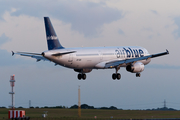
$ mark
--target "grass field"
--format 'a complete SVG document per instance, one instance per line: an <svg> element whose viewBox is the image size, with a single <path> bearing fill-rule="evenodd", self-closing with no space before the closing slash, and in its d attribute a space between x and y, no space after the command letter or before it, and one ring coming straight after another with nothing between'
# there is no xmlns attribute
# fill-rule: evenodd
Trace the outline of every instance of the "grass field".
<svg viewBox="0 0 180 120"><path fill-rule="evenodd" d="M134 110L109 110L91 109L82 109L81 112L81 119L93 119L95 115L99 119L109 119L112 115L115 120L115 118L122 119L139 119L158 118L180 118L180 111L152 111ZM76 109L42 109L38 108L40 109L20 109L26 111L26 116L28 116L32 119L38 119L42 118L42 114L44 114L44 111L48 111L48 115L46 119L60 119L64 120L71 119L78 119L78 110ZM7 119L8 117L8 110L10 109L0 109L0 119Z"/></svg>

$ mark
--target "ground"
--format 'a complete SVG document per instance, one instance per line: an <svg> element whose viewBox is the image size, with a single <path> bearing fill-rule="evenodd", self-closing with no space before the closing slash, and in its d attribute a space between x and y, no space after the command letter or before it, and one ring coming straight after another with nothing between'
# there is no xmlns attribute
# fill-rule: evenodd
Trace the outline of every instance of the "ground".
<svg viewBox="0 0 180 120"><path fill-rule="evenodd" d="M110 110L92 109L82 109L81 112L81 118L88 119L92 119L96 116L97 118L106 119L111 118L128 119L139 119L158 118L180 118L180 111L154 111L136 110ZM44 111L48 111L48 115L47 118L51 118L56 119L60 118L65 120L70 119L78 119L78 109L49 109L39 108L33 109L35 108L29 109L24 109L24 108L20 110L25 110L26 112L26 116L28 116L32 119L38 118L38 119L42 118L42 114L44 114ZM8 117L8 110L10 109L1 108L0 111L0 119L7 119Z"/></svg>

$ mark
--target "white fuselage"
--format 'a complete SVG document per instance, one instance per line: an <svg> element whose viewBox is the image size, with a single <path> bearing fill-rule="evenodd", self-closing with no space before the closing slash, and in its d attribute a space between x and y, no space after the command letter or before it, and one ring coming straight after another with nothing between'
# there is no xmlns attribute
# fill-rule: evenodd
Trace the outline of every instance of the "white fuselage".
<svg viewBox="0 0 180 120"><path fill-rule="evenodd" d="M133 58L141 57L149 55L148 51L145 48L133 46L124 46L119 47L103 47L81 48L68 48L60 49L45 51L44 53L44 57L55 63L60 65L66 67L74 69L104 69L105 64L108 62L116 61L119 60L123 60ZM52 54L53 54L69 52L71 51L75 51L76 52L60 56L52 56ZM150 61L150 59L146 60L142 60L139 62L141 62L145 65L149 63ZM124 65L120 65L123 67L127 66L126 64L122 64Z"/></svg>

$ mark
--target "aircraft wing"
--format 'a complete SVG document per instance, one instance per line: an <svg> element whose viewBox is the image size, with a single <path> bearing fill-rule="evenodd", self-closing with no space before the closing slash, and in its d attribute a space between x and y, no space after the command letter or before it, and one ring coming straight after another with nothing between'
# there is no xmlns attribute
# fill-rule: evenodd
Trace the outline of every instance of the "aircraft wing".
<svg viewBox="0 0 180 120"><path fill-rule="evenodd" d="M42 56L42 54L36 53L20 52L14 53L12 50L12 57L15 53L16 54L23 56L34 58L38 61L37 62L42 60L45 61L51 61Z"/></svg>
<svg viewBox="0 0 180 120"><path fill-rule="evenodd" d="M105 64L105 68L113 68L120 65L125 64L127 64L142 60L147 60L148 59L157 57L162 56L170 53L169 52L167 49L166 52L158 53L159 54L154 54L146 56L135 58L128 59L124 60L115 61L109 62Z"/></svg>

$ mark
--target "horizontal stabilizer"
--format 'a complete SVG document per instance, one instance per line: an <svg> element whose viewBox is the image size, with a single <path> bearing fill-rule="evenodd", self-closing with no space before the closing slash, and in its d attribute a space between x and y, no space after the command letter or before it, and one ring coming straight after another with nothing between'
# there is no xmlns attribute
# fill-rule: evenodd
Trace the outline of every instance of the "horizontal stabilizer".
<svg viewBox="0 0 180 120"><path fill-rule="evenodd" d="M17 52L17 53L21 54L25 54L38 55L43 55L39 53L35 53L23 52Z"/></svg>
<svg viewBox="0 0 180 120"><path fill-rule="evenodd" d="M38 61L37 62L42 60L45 61L50 61L44 57L43 56L43 55L39 53L35 53L21 52L16 52L16 53L12 51L12 55L17 54L23 56L34 58Z"/></svg>

